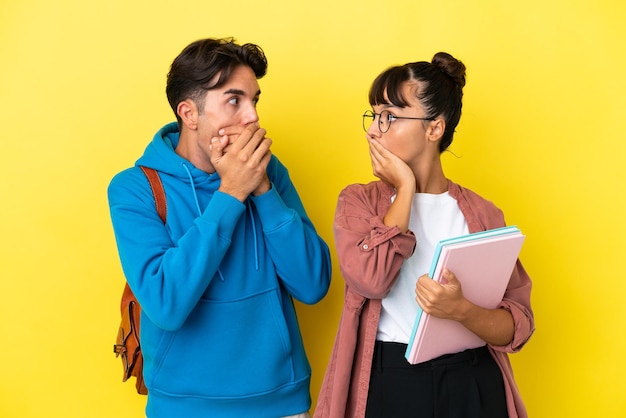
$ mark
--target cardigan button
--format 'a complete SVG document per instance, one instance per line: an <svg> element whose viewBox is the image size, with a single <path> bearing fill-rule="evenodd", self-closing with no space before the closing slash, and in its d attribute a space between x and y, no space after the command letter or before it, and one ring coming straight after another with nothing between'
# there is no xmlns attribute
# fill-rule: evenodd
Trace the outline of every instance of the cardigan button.
<svg viewBox="0 0 626 418"><path fill-rule="evenodd" d="M362 250L367 250L369 248L367 244L363 244L362 248L364 249Z"/></svg>

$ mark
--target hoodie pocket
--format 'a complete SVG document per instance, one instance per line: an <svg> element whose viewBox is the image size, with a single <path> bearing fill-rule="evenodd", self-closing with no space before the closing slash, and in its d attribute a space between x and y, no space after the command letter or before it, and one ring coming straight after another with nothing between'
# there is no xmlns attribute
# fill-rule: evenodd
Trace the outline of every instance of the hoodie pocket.
<svg viewBox="0 0 626 418"><path fill-rule="evenodd" d="M289 334L278 292L273 290L234 301L201 300L183 327L176 332L167 348L162 352L159 370L155 374L152 386L156 389L174 394L198 396L213 398L235 398L253 396L275 390L294 381L294 371Z"/></svg>

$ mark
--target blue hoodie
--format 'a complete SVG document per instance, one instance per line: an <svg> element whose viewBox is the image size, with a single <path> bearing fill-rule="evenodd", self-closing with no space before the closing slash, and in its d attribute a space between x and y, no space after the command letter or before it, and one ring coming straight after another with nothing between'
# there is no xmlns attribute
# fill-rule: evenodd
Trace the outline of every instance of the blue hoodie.
<svg viewBox="0 0 626 418"><path fill-rule="evenodd" d="M310 408L310 367L305 353L292 298L308 304L316 303L324 297L330 284L331 267L328 246L316 232L284 167L273 155L266 171L273 186L270 191L242 202L218 190L220 179L218 173L208 174L175 153L179 138L178 125L172 122L158 132L134 167L117 174L110 183L108 193L112 221L122 266L127 280L142 307L141 341L144 358L144 378L149 391L146 413L150 417L277 417L304 412ZM138 165L158 169L167 198L167 221L165 225L159 219L149 185Z"/></svg>

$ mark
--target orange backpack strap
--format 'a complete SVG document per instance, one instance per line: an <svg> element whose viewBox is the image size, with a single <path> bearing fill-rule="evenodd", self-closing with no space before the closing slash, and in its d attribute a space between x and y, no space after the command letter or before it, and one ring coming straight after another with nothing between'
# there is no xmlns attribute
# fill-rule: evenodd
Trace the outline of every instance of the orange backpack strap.
<svg viewBox="0 0 626 418"><path fill-rule="evenodd" d="M157 171L153 169L144 166L140 166L140 167L146 176L150 184L155 202L157 212L163 223L166 223L167 205L164 189L161 180Z"/></svg>

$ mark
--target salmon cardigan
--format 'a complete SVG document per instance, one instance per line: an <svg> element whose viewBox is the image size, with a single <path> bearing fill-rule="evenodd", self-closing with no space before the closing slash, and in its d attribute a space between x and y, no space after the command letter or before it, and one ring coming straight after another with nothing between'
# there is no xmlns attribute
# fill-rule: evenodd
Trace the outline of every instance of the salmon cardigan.
<svg viewBox="0 0 626 418"><path fill-rule="evenodd" d="M391 198L396 191L388 184L380 180L365 185L359 184L349 185L340 194L334 219L334 231L340 269L345 281L344 304L334 345L319 395L314 418L364 417L374 348L381 308L381 300L387 295L397 279L403 261L413 254L416 244L415 235L410 231L402 233L399 228L384 225L383 218L391 204ZM518 259L500 307L512 313L515 326L514 339L506 346L487 346L503 374L509 418L527 418L527 413L519 392L507 354L519 351L534 332L534 318L530 303L531 280ZM448 181L448 192L457 202L471 233L505 226L503 212L494 205L470 190Z"/></svg>

